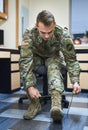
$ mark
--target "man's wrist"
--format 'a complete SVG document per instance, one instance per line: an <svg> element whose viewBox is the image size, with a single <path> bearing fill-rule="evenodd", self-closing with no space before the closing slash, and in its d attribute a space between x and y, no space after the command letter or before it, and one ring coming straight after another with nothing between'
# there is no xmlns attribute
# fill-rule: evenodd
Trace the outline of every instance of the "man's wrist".
<svg viewBox="0 0 88 130"><path fill-rule="evenodd" d="M79 85L79 82L75 82L74 81L73 86Z"/></svg>

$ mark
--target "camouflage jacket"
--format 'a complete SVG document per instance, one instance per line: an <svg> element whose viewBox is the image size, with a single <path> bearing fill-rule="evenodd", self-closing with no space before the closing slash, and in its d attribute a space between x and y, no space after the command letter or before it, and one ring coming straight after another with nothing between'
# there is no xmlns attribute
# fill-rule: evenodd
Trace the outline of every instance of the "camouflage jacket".
<svg viewBox="0 0 88 130"><path fill-rule="evenodd" d="M34 27L34 28L30 30L28 29L26 30L23 37L21 49L20 54L20 62L19 60L20 66L21 78L25 81L26 87L27 88L31 86L35 85L34 82L34 76L32 72L33 56L35 54L36 54L42 57L49 58L47 57L52 57L52 55L55 55L61 51L63 54L66 65L67 68L69 73L70 79L72 84L76 82L79 82L80 68L78 61L76 59L75 48L74 50L73 42L70 36L64 29L59 26L56 26L54 30L54 34L52 38L45 43L44 42L42 38L41 38L37 29L37 28Z"/></svg>

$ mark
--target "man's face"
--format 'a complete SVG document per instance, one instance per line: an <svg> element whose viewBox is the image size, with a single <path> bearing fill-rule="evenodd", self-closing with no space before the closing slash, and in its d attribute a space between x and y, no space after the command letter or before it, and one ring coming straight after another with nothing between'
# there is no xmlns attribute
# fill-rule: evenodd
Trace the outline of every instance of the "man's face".
<svg viewBox="0 0 88 130"><path fill-rule="evenodd" d="M53 36L55 24L53 21L50 26L46 26L41 22L39 22L36 26L39 32L39 33L43 40L47 41L48 40Z"/></svg>

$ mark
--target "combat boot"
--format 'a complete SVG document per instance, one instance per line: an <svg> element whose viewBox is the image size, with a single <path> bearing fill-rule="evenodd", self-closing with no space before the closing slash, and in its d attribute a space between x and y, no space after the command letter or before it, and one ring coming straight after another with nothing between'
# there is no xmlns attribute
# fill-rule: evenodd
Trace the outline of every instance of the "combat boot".
<svg viewBox="0 0 88 130"><path fill-rule="evenodd" d="M58 91L54 90L51 92L51 108L50 112L51 116L53 119L53 121L57 122L61 122L63 117L63 112L61 108L61 95Z"/></svg>
<svg viewBox="0 0 88 130"><path fill-rule="evenodd" d="M33 118L39 113L41 112L41 105L39 101L39 99L32 99L28 109L24 114L23 117L24 119L29 120Z"/></svg>

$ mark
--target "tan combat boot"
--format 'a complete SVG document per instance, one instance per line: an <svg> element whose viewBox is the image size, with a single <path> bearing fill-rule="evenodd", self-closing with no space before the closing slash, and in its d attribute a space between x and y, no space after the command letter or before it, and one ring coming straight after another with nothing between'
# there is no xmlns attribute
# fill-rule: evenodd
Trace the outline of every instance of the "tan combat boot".
<svg viewBox="0 0 88 130"><path fill-rule="evenodd" d="M39 99L32 99L28 109L24 114L23 117L24 119L29 120L33 118L39 113L41 112L41 105L39 101Z"/></svg>
<svg viewBox="0 0 88 130"><path fill-rule="evenodd" d="M51 108L50 112L51 116L53 119L53 121L60 122L62 121L63 116L63 112L61 108L61 95L58 91L54 90L51 92Z"/></svg>

